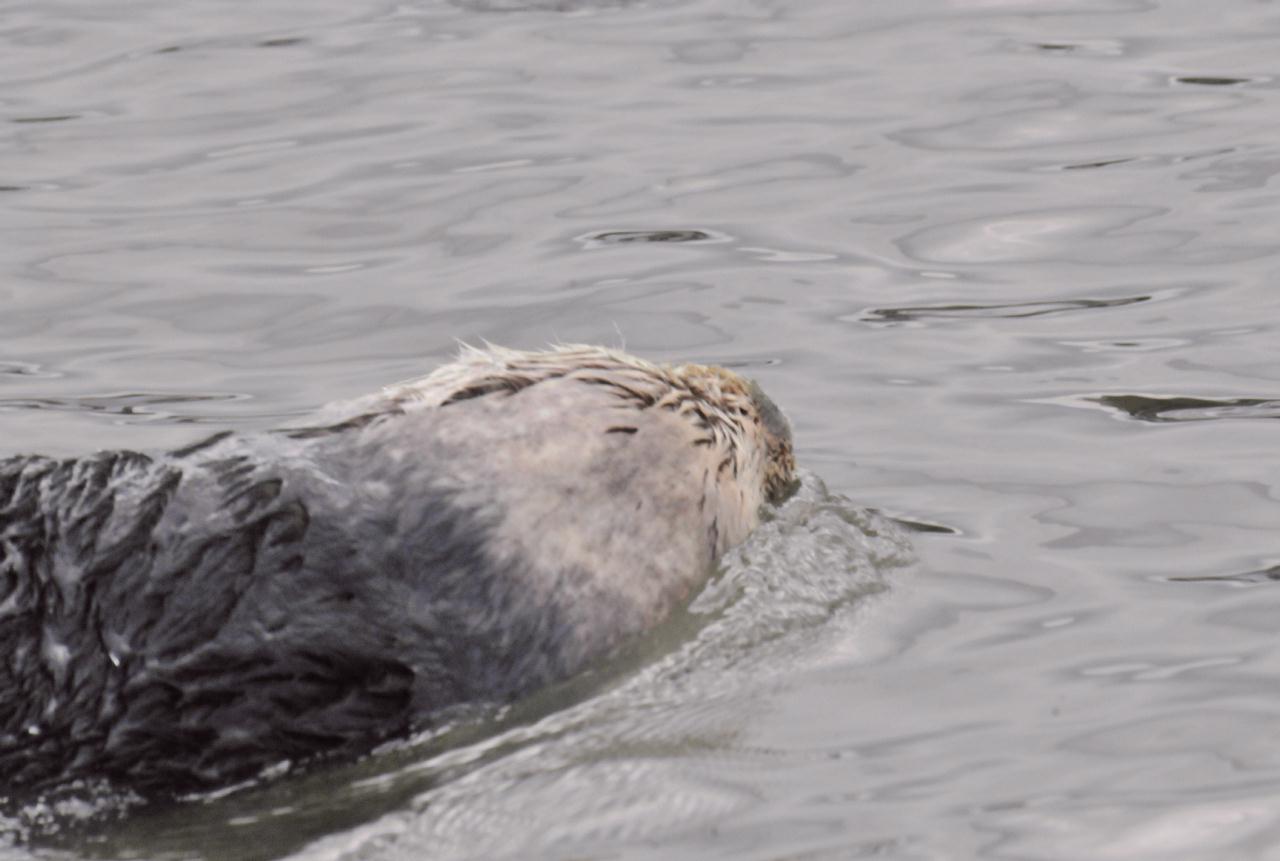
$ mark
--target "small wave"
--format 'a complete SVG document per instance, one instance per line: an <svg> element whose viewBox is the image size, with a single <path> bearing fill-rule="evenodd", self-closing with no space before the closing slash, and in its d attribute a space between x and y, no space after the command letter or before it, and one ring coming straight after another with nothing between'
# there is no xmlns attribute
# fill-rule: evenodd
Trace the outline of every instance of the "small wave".
<svg viewBox="0 0 1280 861"><path fill-rule="evenodd" d="M1267 567L1248 571L1224 574L1176 575L1163 578L1168 582L1185 583L1191 582L1198 583L1217 583L1252 586L1261 584L1274 583L1280 581L1280 564L1274 564Z"/></svg>
<svg viewBox="0 0 1280 861"><path fill-rule="evenodd" d="M0 410L39 410L94 413L176 423L196 423L210 420L214 417L194 414L184 410L164 409L169 406L217 402L247 400L249 395L229 393L162 393L128 392L115 394L63 397L0 398ZM18 369L9 373L35 375L31 372ZM0 365L0 374L7 370Z"/></svg>
<svg viewBox="0 0 1280 861"><path fill-rule="evenodd" d="M616 245L646 243L683 244L685 243L716 243L729 241L730 237L712 230L691 229L618 230L600 231L582 235L575 238L585 248L596 248Z"/></svg>
<svg viewBox="0 0 1280 861"><path fill-rule="evenodd" d="M978 304L945 304L874 308L863 311L858 318L864 322L884 324L912 322L932 318L1016 318L1035 317L1087 310L1125 306L1151 301L1154 297L1149 294L1111 299L1085 299L1008 303Z"/></svg>
<svg viewBox="0 0 1280 861"><path fill-rule="evenodd" d="M1280 399L1256 398L1237 398L1221 399L1184 396L1157 396L1137 394L1110 394L1083 398L1087 402L1095 403L1124 417L1148 423L1161 423L1251 419L1280 419Z"/></svg>
<svg viewBox="0 0 1280 861"><path fill-rule="evenodd" d="M634 5L637 0L453 0L453 5L462 9L474 12L500 13L523 12L543 12L576 13Z"/></svg>
<svg viewBox="0 0 1280 861"><path fill-rule="evenodd" d="M1185 85L1204 86L1238 86L1255 82L1255 78L1205 75L1197 75L1193 76L1177 76L1172 79L1174 83Z"/></svg>

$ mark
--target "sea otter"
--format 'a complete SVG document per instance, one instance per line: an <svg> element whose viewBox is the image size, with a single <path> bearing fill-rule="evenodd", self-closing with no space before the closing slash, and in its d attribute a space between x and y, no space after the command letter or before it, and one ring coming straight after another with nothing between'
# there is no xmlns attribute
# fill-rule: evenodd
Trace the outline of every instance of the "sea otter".
<svg viewBox="0 0 1280 861"><path fill-rule="evenodd" d="M472 348L428 376L326 411L308 425L260 433L222 433L158 457L116 450L67 460L24 455L0 460L0 796L30 795L84 777L152 797L171 797L231 785L282 761L365 752L378 743L431 725L432 716L457 704L505 702L579 671L657 623L700 584L719 555L751 532L763 502L781 500L794 481L790 426L755 383L718 367L657 365L603 347L567 346L540 352Z"/></svg>

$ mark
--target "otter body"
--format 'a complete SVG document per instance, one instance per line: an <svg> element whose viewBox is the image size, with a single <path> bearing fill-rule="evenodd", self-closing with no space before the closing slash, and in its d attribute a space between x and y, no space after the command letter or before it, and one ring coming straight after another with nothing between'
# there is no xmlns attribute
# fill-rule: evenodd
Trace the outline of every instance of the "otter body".
<svg viewBox="0 0 1280 861"><path fill-rule="evenodd" d="M0 460L0 794L37 791L78 778L103 779L149 796L188 793L242 781L283 760L362 750L430 724L433 713L461 703L506 701L573 674L661 620L702 582L717 556L754 528L762 502L781 496L793 478L787 423L754 384L716 368L659 366L597 348L564 348L543 353L472 351L426 378L335 409L326 423L259 434L222 434L166 456L111 451L68 461L26 456Z"/></svg>

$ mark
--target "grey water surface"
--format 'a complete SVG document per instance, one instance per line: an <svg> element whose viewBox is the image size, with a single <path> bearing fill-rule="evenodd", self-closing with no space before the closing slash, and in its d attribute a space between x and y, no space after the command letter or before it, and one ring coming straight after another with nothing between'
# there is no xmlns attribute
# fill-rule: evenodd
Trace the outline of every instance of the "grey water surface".
<svg viewBox="0 0 1280 861"><path fill-rule="evenodd" d="M409 742L353 766L309 772L218 798L76 827L74 811L27 811L66 825L34 841L10 837L3 858L592 859L1280 859L1280 336L1280 6L1260 0L900 0L382 0L228 3L211 0L0 3L0 453L172 448L216 430L264 428L430 369L465 339L532 348L555 340L611 343L653 359L721 362L754 376L791 417L807 478L799 495L730 559L685 614L598 673L492 719Z"/></svg>

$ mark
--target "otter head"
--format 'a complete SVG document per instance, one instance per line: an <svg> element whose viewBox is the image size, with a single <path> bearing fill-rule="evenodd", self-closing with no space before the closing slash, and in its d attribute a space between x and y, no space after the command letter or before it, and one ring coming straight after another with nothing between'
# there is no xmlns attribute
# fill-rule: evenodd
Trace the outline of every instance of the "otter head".
<svg viewBox="0 0 1280 861"><path fill-rule="evenodd" d="M682 365L671 369L672 376L682 384L667 399L674 408L692 417L697 428L707 430L711 435L714 448L724 456L717 467L723 471L731 471L736 479L760 490L763 499L775 505L786 499L795 489L795 465L790 424L781 411L755 381L718 366ZM684 388L693 400L679 394L679 388Z"/></svg>
<svg viewBox="0 0 1280 861"><path fill-rule="evenodd" d="M782 502L795 486L791 428L779 409L754 382L722 367L691 364L659 365L616 351L593 346L567 345L540 352L465 348L460 358L423 379L390 388L385 395L407 410L420 406L450 409L451 405L497 398L528 403L521 420L527 430L553 401L568 414L575 412L572 428L586 432L599 420L595 433L624 445L623 433L636 445L654 433L669 444L688 448L681 460L690 486L698 488L696 507L706 520L713 556L742 540L758 523L761 504ZM610 409L592 409L574 393L590 391L607 400ZM591 457L596 445L572 443L580 447L556 455ZM506 412L515 415L514 403Z"/></svg>

